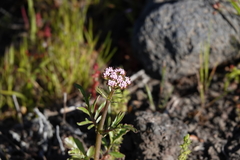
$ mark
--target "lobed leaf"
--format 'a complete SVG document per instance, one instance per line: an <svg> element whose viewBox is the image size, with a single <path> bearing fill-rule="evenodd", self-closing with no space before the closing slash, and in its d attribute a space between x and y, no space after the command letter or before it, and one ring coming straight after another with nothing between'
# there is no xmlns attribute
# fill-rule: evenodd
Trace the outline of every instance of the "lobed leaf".
<svg viewBox="0 0 240 160"><path fill-rule="evenodd" d="M72 156L73 159L82 159L86 156L82 153L81 152L78 148L75 148L70 150L69 149L68 154Z"/></svg>
<svg viewBox="0 0 240 160"><path fill-rule="evenodd" d="M124 124L123 127L124 128L128 130L130 130L134 132L135 133L139 131L131 125L127 124Z"/></svg>
<svg viewBox="0 0 240 160"><path fill-rule="evenodd" d="M123 118L124 118L125 114L124 112L119 112L115 118L111 125L111 127L115 127L120 123Z"/></svg>
<svg viewBox="0 0 240 160"><path fill-rule="evenodd" d="M113 131L111 131L107 134L109 135L110 143L111 144L113 144L114 139L114 135Z"/></svg>
<svg viewBox="0 0 240 160"><path fill-rule="evenodd" d="M123 135L125 135L129 130L124 129L120 128L117 134L115 134L112 141L115 143L116 143L120 140L121 141Z"/></svg>

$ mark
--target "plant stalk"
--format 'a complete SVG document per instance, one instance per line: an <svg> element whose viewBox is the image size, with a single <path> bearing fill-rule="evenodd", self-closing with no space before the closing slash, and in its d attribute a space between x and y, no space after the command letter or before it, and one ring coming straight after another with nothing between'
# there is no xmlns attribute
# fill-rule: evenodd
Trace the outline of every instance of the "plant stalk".
<svg viewBox="0 0 240 160"><path fill-rule="evenodd" d="M106 102L102 116L101 120L98 126L96 140L95 147L95 151L94 160L99 160L99 157L101 148L102 134L100 133L103 129L104 123L106 119L106 117L108 110L109 105L111 101L112 97L114 93L114 89L112 89L109 95L107 100L106 101Z"/></svg>

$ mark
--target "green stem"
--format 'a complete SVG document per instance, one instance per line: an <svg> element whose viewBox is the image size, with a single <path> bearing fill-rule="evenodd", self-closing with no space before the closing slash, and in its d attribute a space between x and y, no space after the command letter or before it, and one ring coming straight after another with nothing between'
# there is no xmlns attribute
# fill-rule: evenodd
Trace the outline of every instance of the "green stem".
<svg viewBox="0 0 240 160"><path fill-rule="evenodd" d="M101 120L97 129L97 133L95 147L95 151L94 160L99 160L99 156L101 147L102 136L103 135L99 132L103 130L104 122L105 122L108 109L110 103L113 95L114 94L114 90L112 89L109 95L107 100L106 101L106 102L102 116Z"/></svg>

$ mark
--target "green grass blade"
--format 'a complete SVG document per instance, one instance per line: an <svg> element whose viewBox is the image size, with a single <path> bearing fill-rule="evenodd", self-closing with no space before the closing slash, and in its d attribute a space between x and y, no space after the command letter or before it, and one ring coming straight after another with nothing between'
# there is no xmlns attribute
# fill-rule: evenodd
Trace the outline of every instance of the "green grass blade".
<svg viewBox="0 0 240 160"><path fill-rule="evenodd" d="M1 90L0 89L0 94L6 95L9 96L15 95L15 96L20 98L26 100L26 97L22 94L18 92L13 91Z"/></svg>

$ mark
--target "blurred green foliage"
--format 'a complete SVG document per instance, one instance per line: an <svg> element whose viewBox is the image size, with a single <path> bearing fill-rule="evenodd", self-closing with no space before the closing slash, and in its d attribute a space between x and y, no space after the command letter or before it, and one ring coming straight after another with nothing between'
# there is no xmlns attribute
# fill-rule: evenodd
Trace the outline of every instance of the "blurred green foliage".
<svg viewBox="0 0 240 160"><path fill-rule="evenodd" d="M239 84L240 84L240 71L239 67L233 66L230 71L230 72L225 75L225 84L224 89L225 87L225 91L227 91L229 86L231 83L232 82Z"/></svg>
<svg viewBox="0 0 240 160"><path fill-rule="evenodd" d="M117 89L115 95L114 94L111 106L111 114L114 115L115 115L120 112L127 112L127 104L130 99L130 94L128 90L127 89L123 90Z"/></svg>
<svg viewBox="0 0 240 160"><path fill-rule="evenodd" d="M35 106L45 106L46 104L57 103L61 100L64 92L69 94L73 93L73 83L80 83L85 89L91 86L92 82L93 66L97 64L100 69L106 65L114 54L115 50L111 50L111 44L110 33L97 49L98 39L99 35L93 34L92 30L93 26L92 21L86 19L88 7L98 1L96 0L64 0L60 1L48 0L28 0L27 18L23 16L27 32L19 46L11 45L4 55L0 60L0 108L3 106L13 107L11 95L16 95L19 100L21 105L24 105L30 109Z"/></svg>
<svg viewBox="0 0 240 160"><path fill-rule="evenodd" d="M230 72L225 75L225 87L224 85L225 91L227 91L227 89L229 86L231 82L236 82L234 83L240 84L240 72L239 65L237 66L232 66L232 68L230 68ZM240 15L240 0L229 0L231 4L236 11L236 13L239 17ZM239 52L240 54L240 51Z"/></svg>
<svg viewBox="0 0 240 160"><path fill-rule="evenodd" d="M179 156L178 155L178 160L187 160L188 156L191 152L191 150L189 148L190 144L191 146L191 141L190 136L188 133L185 137L184 135L184 143L180 145L181 149L181 152Z"/></svg>
<svg viewBox="0 0 240 160"><path fill-rule="evenodd" d="M240 0L230 0L231 5L233 6L239 16L240 14Z"/></svg>

